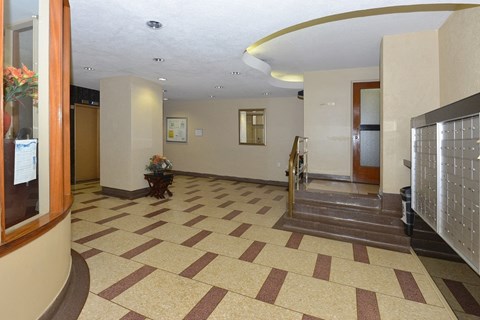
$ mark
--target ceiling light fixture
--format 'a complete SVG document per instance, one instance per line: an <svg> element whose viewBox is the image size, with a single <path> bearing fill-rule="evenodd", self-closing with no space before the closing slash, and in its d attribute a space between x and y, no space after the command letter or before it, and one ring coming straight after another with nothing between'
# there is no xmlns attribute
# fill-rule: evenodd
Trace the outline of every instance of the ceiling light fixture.
<svg viewBox="0 0 480 320"><path fill-rule="evenodd" d="M153 61L158 62L163 62L166 60L162 58L155 57L154 59L153 57Z"/></svg>
<svg viewBox="0 0 480 320"><path fill-rule="evenodd" d="M213 88L218 89L223 89L224 87L220 85L217 85Z"/></svg>
<svg viewBox="0 0 480 320"><path fill-rule="evenodd" d="M214 95L210 95L210 98L214 99L216 97Z"/></svg>
<svg viewBox="0 0 480 320"><path fill-rule="evenodd" d="M237 71L232 71L231 74L234 75L240 75L241 73Z"/></svg>
<svg viewBox="0 0 480 320"><path fill-rule="evenodd" d="M161 81L166 81L167 79L163 77L159 77L158 80Z"/></svg>
<svg viewBox="0 0 480 320"><path fill-rule="evenodd" d="M165 98L164 96L163 101L168 101L169 100L166 96Z"/></svg>
<svg viewBox="0 0 480 320"><path fill-rule="evenodd" d="M88 71L92 71L95 69L92 67L84 67L84 70Z"/></svg>
<svg viewBox="0 0 480 320"><path fill-rule="evenodd" d="M146 23L149 28L156 30L156 29L160 29L162 26L162 24L160 22L151 20L150 21L146 21L148 22Z"/></svg>
<svg viewBox="0 0 480 320"><path fill-rule="evenodd" d="M267 96L271 94L270 92L264 92L263 95Z"/></svg>

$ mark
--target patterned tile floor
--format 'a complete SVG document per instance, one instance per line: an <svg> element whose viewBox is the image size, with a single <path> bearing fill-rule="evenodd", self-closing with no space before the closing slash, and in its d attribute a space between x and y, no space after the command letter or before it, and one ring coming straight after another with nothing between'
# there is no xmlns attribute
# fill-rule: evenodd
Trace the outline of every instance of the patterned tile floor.
<svg viewBox="0 0 480 320"><path fill-rule="evenodd" d="M172 186L173 197L163 200L147 197L131 201L100 195L98 183L87 183L74 186L75 201L72 211L72 248L83 255L89 265L91 281L89 297L79 319L125 320L156 319L345 319L385 320L394 319L456 319L417 257L413 254L401 253L278 230L271 228L285 211L287 193L284 187L271 186L177 175Z"/></svg>

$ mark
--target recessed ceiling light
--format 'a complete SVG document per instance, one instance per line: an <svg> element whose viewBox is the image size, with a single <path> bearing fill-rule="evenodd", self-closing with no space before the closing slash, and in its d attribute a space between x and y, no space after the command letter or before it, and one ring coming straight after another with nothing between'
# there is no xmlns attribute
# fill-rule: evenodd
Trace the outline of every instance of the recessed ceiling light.
<svg viewBox="0 0 480 320"><path fill-rule="evenodd" d="M224 87L220 85L217 85L213 88L219 89L223 89Z"/></svg>
<svg viewBox="0 0 480 320"><path fill-rule="evenodd" d="M240 75L241 73L237 71L234 71L230 73L233 75Z"/></svg>
<svg viewBox="0 0 480 320"><path fill-rule="evenodd" d="M163 62L166 60L162 58L155 57L154 59L153 57L153 61L158 62Z"/></svg>
<svg viewBox="0 0 480 320"><path fill-rule="evenodd" d="M214 95L210 95L210 98L214 99L216 97Z"/></svg>
<svg viewBox="0 0 480 320"><path fill-rule="evenodd" d="M163 101L168 101L169 100L166 96L165 98L164 96Z"/></svg>
<svg viewBox="0 0 480 320"><path fill-rule="evenodd" d="M162 25L160 22L151 20L150 21L146 21L148 22L146 23L149 28L154 29L159 29L163 26Z"/></svg>
<svg viewBox="0 0 480 320"><path fill-rule="evenodd" d="M267 96L271 94L270 92L264 92L263 95Z"/></svg>
<svg viewBox="0 0 480 320"><path fill-rule="evenodd" d="M166 81L167 79L163 77L159 77L158 80L161 81Z"/></svg>
<svg viewBox="0 0 480 320"><path fill-rule="evenodd" d="M93 67L84 67L84 70L91 71L95 70L94 69Z"/></svg>

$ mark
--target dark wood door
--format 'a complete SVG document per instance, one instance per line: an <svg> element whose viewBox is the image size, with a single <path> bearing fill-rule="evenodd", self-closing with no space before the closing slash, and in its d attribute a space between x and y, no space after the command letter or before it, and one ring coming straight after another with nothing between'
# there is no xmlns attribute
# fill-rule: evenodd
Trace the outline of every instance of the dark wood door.
<svg viewBox="0 0 480 320"><path fill-rule="evenodd" d="M380 180L380 82L362 82L353 84L353 137L353 181L362 183L379 184Z"/></svg>

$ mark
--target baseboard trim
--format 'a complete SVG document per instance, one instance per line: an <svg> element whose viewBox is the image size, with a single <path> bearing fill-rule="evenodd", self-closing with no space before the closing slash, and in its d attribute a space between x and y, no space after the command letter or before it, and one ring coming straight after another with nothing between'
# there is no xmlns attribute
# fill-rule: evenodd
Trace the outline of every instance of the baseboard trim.
<svg viewBox="0 0 480 320"><path fill-rule="evenodd" d="M74 320L78 318L85 304L90 288L90 277L88 265L85 260L80 254L73 250L71 250L72 262L70 274L66 284L59 295L48 309L38 320Z"/></svg>
<svg viewBox="0 0 480 320"><path fill-rule="evenodd" d="M132 200L146 196L149 192L149 187L131 191L101 186L102 190L101 191L102 194L109 196L111 196L124 199Z"/></svg>
<svg viewBox="0 0 480 320"><path fill-rule="evenodd" d="M209 178L225 180L243 182L261 184L279 186L288 186L288 182L268 180L256 179L237 177L231 176L227 176L211 174L194 172L179 171L173 170L172 172L175 174L190 176Z"/></svg>
<svg viewBox="0 0 480 320"><path fill-rule="evenodd" d="M309 180L310 179L329 180L336 181L340 181L351 182L351 178L350 176L340 175L323 174L313 173L308 173Z"/></svg>

